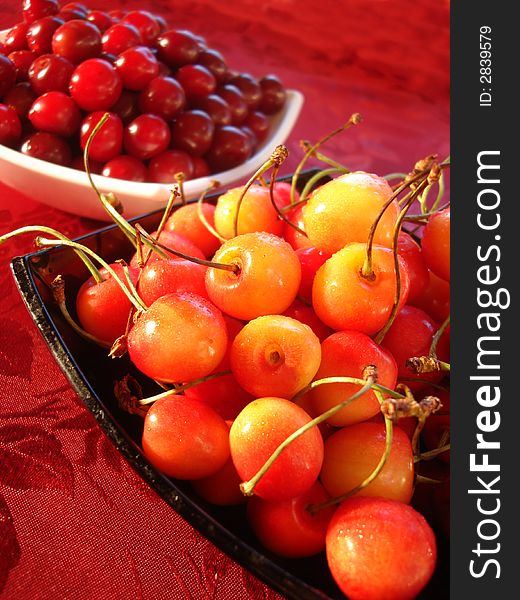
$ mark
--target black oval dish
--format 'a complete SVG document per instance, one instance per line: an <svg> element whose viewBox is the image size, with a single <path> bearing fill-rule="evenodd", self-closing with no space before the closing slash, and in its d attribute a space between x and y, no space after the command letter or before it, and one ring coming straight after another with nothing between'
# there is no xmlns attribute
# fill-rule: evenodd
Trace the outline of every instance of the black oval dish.
<svg viewBox="0 0 520 600"><path fill-rule="evenodd" d="M257 542L247 524L243 507L216 507L200 499L186 482L171 479L161 474L144 458L140 445L143 420L120 409L113 395L113 382L129 373L139 381L146 394L156 392L158 388L132 366L128 359L111 360L106 351L84 341L67 324L56 307L49 290L49 284L58 273L65 278L67 298L74 298L80 285L88 276L86 270L70 248L58 247L15 258L11 264L16 283L30 313L55 358L74 389L121 453L146 482L188 522L234 560L290 600L339 600L345 598L330 576L324 553L308 559L285 560L271 554ZM132 251L127 240L116 226L110 226L78 239L109 261L130 256ZM438 600L448 593L446 587L437 575L420 597ZM151 231L157 226L161 215L159 211L136 219L146 230ZM300 176L300 185L304 184L316 171L309 171Z"/></svg>

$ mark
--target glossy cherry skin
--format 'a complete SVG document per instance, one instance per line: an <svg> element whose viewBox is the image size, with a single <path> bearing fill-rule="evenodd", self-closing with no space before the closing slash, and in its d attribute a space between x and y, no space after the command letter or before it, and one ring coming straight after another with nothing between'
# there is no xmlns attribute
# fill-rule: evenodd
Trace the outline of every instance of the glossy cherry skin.
<svg viewBox="0 0 520 600"><path fill-rule="evenodd" d="M205 48L201 50L197 58L198 63L207 68L214 76L218 84L221 84L225 82L227 78L228 70L225 60L221 53L214 49Z"/></svg>
<svg viewBox="0 0 520 600"><path fill-rule="evenodd" d="M149 164L149 180L154 182L170 184L171 186L175 181L175 176L180 173L184 174L186 180L192 179L193 173L193 162L189 154L180 150L166 150L166 151L152 158Z"/></svg>
<svg viewBox="0 0 520 600"><path fill-rule="evenodd" d="M190 32L170 29L160 34L156 40L156 45L158 52L158 58L168 66L176 68L186 64L194 63L197 59L200 49L197 39Z"/></svg>
<svg viewBox="0 0 520 600"><path fill-rule="evenodd" d="M30 156L65 166L69 165L71 161L71 150L67 142L60 137L47 132L36 132L28 137L23 143L20 149L21 152Z"/></svg>
<svg viewBox="0 0 520 600"><path fill-rule="evenodd" d="M279 78L273 75L265 75L259 82L262 94L262 98L258 107L260 111L268 115L269 115L279 112L283 107L285 103L287 94L283 85Z"/></svg>
<svg viewBox="0 0 520 600"><path fill-rule="evenodd" d="M142 442L144 455L156 468L166 475L180 479L197 479L211 475L221 469L229 458L228 426L224 420L207 405L181 395L173 395L155 402L149 410L145 418Z"/></svg>
<svg viewBox="0 0 520 600"><path fill-rule="evenodd" d="M92 23L102 32L103 32L115 23L114 22L108 13L104 11L98 10L91 10L87 15L87 20Z"/></svg>
<svg viewBox="0 0 520 600"><path fill-rule="evenodd" d="M197 64L193 65L181 66L176 73L176 78L184 89L187 98L190 102L194 102L211 94L215 91L217 84L214 75L205 67Z"/></svg>
<svg viewBox="0 0 520 600"><path fill-rule="evenodd" d="M4 103L15 110L20 119L26 119L31 106L36 98L36 96L29 82L20 82L11 88L4 96Z"/></svg>
<svg viewBox="0 0 520 600"><path fill-rule="evenodd" d="M343 331L330 335L322 344L322 360L314 380L336 376L343 376L361 378L366 365L375 365L378 370L378 383L393 390L397 380L397 366L395 360L390 353L376 344L373 340L363 333L352 331ZM370 418L379 412L379 403L373 391L368 391L328 419L329 423L335 426L341 426L353 424ZM359 385L348 383L332 383L315 387L311 393L313 406L318 415L347 399L360 389Z"/></svg>
<svg viewBox="0 0 520 600"><path fill-rule="evenodd" d="M408 302L411 303L422 295L426 289L429 283L429 271L420 246L410 235L401 230L398 240L398 253L404 261L409 275L410 283L410 287L408 297Z"/></svg>
<svg viewBox="0 0 520 600"><path fill-rule="evenodd" d="M104 31L101 40L103 52L115 55L117 56L129 48L142 45L142 39L138 29L128 23L116 23Z"/></svg>
<svg viewBox="0 0 520 600"><path fill-rule="evenodd" d="M28 49L26 37L26 33L28 27L27 23L22 22L16 24L7 31L3 43L7 54L13 52Z"/></svg>
<svg viewBox="0 0 520 600"><path fill-rule="evenodd" d="M71 62L62 57L51 54L45 54L35 59L28 71L28 77L34 91L39 95L52 91L68 92L69 84L74 68Z"/></svg>
<svg viewBox="0 0 520 600"><path fill-rule="evenodd" d="M302 273L302 279L298 294L301 297L312 303L312 287L317 270L332 256L329 253L322 251L310 246L311 247L297 249L296 253L300 261Z"/></svg>
<svg viewBox="0 0 520 600"><path fill-rule="evenodd" d="M166 295L155 301L132 328L128 336L128 350L130 358L137 367L151 378L168 383L192 381L204 377L213 371L225 355L227 344L227 330L221 312L206 299L191 293L177 293Z"/></svg>
<svg viewBox="0 0 520 600"><path fill-rule="evenodd" d="M243 481L247 481L255 475L274 451L286 438L311 420L308 414L297 405L285 399L273 397L268 397L255 400L246 406L234 421L230 431L230 447L232 460ZM317 480L323 457L323 441L319 430L314 426L290 444L271 466L255 487L254 494L266 500L273 501L286 500L300 495L312 487Z"/></svg>
<svg viewBox="0 0 520 600"><path fill-rule="evenodd" d="M54 33L65 21L54 16L46 16L31 23L28 27L26 34L27 45L29 49L38 54L38 55L50 53L52 52L52 40Z"/></svg>
<svg viewBox="0 0 520 600"><path fill-rule="evenodd" d="M192 481L192 486L198 495L211 504L219 506L233 506L243 504L246 500L239 487L241 480L230 457L223 467L218 471L206 477Z"/></svg>
<svg viewBox="0 0 520 600"><path fill-rule="evenodd" d="M22 130L20 119L16 111L11 107L5 104L0 103L0 144L8 146L13 146L18 142L21 136Z"/></svg>
<svg viewBox="0 0 520 600"><path fill-rule="evenodd" d="M353 497L344 501L333 515L327 531L326 544L327 561L333 577L344 594L352 600L380 600L385 597L394 600L411 600L417 596L431 578L435 568L437 552L434 533L422 515L406 504L383 498Z"/></svg>
<svg viewBox="0 0 520 600"><path fill-rule="evenodd" d="M439 277L434 273L430 271L429 276L429 282L427 287L419 297L414 298L412 304L422 309L430 315L433 319L439 323L443 323L450 314L450 286L449 282Z"/></svg>
<svg viewBox="0 0 520 600"><path fill-rule="evenodd" d="M112 344L117 338L125 333L127 323L131 308L131 303L117 282L106 270L102 268L100 272L103 278L102 282L98 283L91 277L85 281L78 292L76 299L76 307L79 321L85 330L107 344ZM118 276L125 280L122 266L114 263L112 266ZM138 269L130 267L130 276L135 286L139 273Z"/></svg>
<svg viewBox="0 0 520 600"><path fill-rule="evenodd" d="M172 127L172 147L183 150L194 156L203 156L209 149L212 143L215 127L212 120L205 112L198 110L189 110L179 115L175 120Z"/></svg>
<svg viewBox="0 0 520 600"><path fill-rule="evenodd" d="M297 320L303 324L309 326L317 337L322 342L333 333L333 330L320 321L312 307L304 303L297 297L293 302L282 314Z"/></svg>
<svg viewBox="0 0 520 600"><path fill-rule="evenodd" d="M378 464L385 451L386 435L384 423L364 422L341 428L326 439L324 450L324 458L320 475L320 479L325 489L331 497L337 497L354 489L371 474ZM375 479L355 495L383 497L406 503L410 502L413 493L414 481L414 470L413 453L410 441L405 432L399 428L394 428L391 449L383 468Z"/></svg>
<svg viewBox="0 0 520 600"><path fill-rule="evenodd" d="M230 125L232 118L231 111L226 101L215 94L211 94L196 101L196 107L209 115L213 121L215 125Z"/></svg>
<svg viewBox="0 0 520 600"><path fill-rule="evenodd" d="M255 495L248 503L247 515L250 525L263 546L278 556L290 558L300 558L314 555L324 551L327 528L335 508L330 506L313 514L307 510L309 505L318 505L326 501L329 497L320 483L316 482L312 487L301 495L288 500L276 502L268 502Z"/></svg>
<svg viewBox="0 0 520 600"><path fill-rule="evenodd" d="M66 22L55 30L53 35L51 44L53 53L65 58L76 65L88 59L96 58L100 53L102 48L101 39L101 35L96 26L89 22L84 20L73 20Z"/></svg>
<svg viewBox="0 0 520 600"><path fill-rule="evenodd" d="M16 80L16 71L15 67L8 57L0 53L0 97L3 97L8 90L13 86Z"/></svg>
<svg viewBox="0 0 520 600"><path fill-rule="evenodd" d="M89 147L89 157L95 161L104 162L110 161L121 153L123 134L123 125L121 119L113 113L109 113L108 119L96 134ZM104 111L97 111L87 115L81 124L80 133L80 141L81 149L85 150L87 142L93 130L99 122L105 113Z"/></svg>
<svg viewBox="0 0 520 600"><path fill-rule="evenodd" d="M126 50L119 55L115 62L115 66L121 76L124 87L129 90L138 91L146 87L149 82L159 74L159 66L154 54L149 48L142 46L138 46Z"/></svg>
<svg viewBox="0 0 520 600"><path fill-rule="evenodd" d="M242 93L248 107L249 111L255 111L259 106L262 99L262 90L257 80L251 75L247 73L241 73L232 77L228 82L228 83L237 87Z"/></svg>
<svg viewBox="0 0 520 600"><path fill-rule="evenodd" d="M243 93L235 86L230 84L226 84L217 90L217 95L221 96L226 101L230 108L232 116L232 125L238 125L243 124L248 114L248 107Z"/></svg>
<svg viewBox="0 0 520 600"><path fill-rule="evenodd" d="M129 11L122 19L121 22L130 24L138 30L144 44L150 46L154 44L156 38L160 32L160 26L157 20L152 13L144 10Z"/></svg>
<svg viewBox="0 0 520 600"><path fill-rule="evenodd" d="M163 76L156 76L149 81L139 94L138 104L140 111L155 114L168 121L177 116L182 110L186 103L186 98L184 90L178 81L171 77Z"/></svg>
<svg viewBox="0 0 520 600"><path fill-rule="evenodd" d="M122 83L120 75L114 67L108 62L102 59L93 58L85 61L78 65L72 74L69 86L69 91L72 97L81 109L88 111L105 110L110 109L120 97L122 89Z"/></svg>
<svg viewBox="0 0 520 600"><path fill-rule="evenodd" d="M81 114L77 106L72 98L62 92L56 91L52 91L44 94L35 100L28 114L30 121L36 129L65 137L69 137L75 133L79 128L81 120Z"/></svg>
<svg viewBox="0 0 520 600"><path fill-rule="evenodd" d="M126 152L131 155L142 160L147 160L165 151L170 142L170 130L166 122L161 118L152 114L145 113L139 116L126 126L124 130L123 141Z"/></svg>
<svg viewBox="0 0 520 600"><path fill-rule="evenodd" d="M22 7L23 18L26 23L31 23L36 20L49 15L54 15L58 13L59 7L57 0L23 0Z"/></svg>
<svg viewBox="0 0 520 600"><path fill-rule="evenodd" d="M140 182L145 182L147 179L147 169L144 163L140 160L132 156L122 155L114 158L106 163L102 169L102 175L109 177L131 181Z"/></svg>
<svg viewBox="0 0 520 600"><path fill-rule="evenodd" d="M15 67L16 75L16 82L25 81L28 79L28 72L31 65L37 56L34 52L27 50L21 50L19 51L12 52L7 56L11 61Z"/></svg>
<svg viewBox="0 0 520 600"><path fill-rule="evenodd" d="M111 112L113 112L119 116L124 124L127 124L139 115L138 100L138 92L133 92L123 89L119 98L111 108Z"/></svg>
<svg viewBox="0 0 520 600"><path fill-rule="evenodd" d="M268 119L266 115L258 111L253 111L248 114L243 124L249 128L253 132L258 143L263 142L266 138L269 132L270 124Z"/></svg>
<svg viewBox="0 0 520 600"><path fill-rule="evenodd" d="M206 257L212 257L217 249L220 247L220 242L204 224L199 215L199 206L195 203L191 203L180 207L174 212L165 225L165 230L174 232L185 237L197 245ZM200 209L204 217L209 224L214 228L214 218L215 206L209 203L202 203Z"/></svg>
<svg viewBox="0 0 520 600"><path fill-rule="evenodd" d="M206 156L206 159L213 173L229 170L245 162L251 156L253 149L250 139L245 133L236 127L230 125L216 127L212 143Z"/></svg>

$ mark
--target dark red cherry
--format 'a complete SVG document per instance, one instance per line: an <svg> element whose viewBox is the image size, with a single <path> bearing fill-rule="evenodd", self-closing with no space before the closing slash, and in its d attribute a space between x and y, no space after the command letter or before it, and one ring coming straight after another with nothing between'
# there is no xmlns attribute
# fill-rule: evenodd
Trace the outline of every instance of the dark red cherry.
<svg viewBox="0 0 520 600"><path fill-rule="evenodd" d="M168 121L172 119L181 112L186 103L186 99L184 91L179 82L170 77L162 76L158 76L151 80L145 88L141 92L139 96L139 107L142 112L152 113L157 115Z"/></svg>
<svg viewBox="0 0 520 600"><path fill-rule="evenodd" d="M74 69L73 64L65 58L51 54L45 54L35 59L29 68L28 77L34 91L39 95L43 94L49 91L54 91L68 92L69 83Z"/></svg>
<svg viewBox="0 0 520 600"><path fill-rule="evenodd" d="M258 141L253 131L248 127L242 124L239 128L249 139L252 151L257 147Z"/></svg>
<svg viewBox="0 0 520 600"><path fill-rule="evenodd" d="M53 35L51 44L53 53L65 58L74 64L78 64L88 59L96 57L100 54L102 46L101 43L101 35L96 26L89 22L84 20L72 20L66 22L55 30Z"/></svg>
<svg viewBox="0 0 520 600"><path fill-rule="evenodd" d="M16 75L16 81L24 81L28 80L28 72L31 65L37 56L34 52L27 50L21 50L12 52L7 56L11 61L15 67Z"/></svg>
<svg viewBox="0 0 520 600"><path fill-rule="evenodd" d="M13 86L4 96L4 103L15 110L20 119L26 119L30 108L36 98L36 96L29 82L20 82Z"/></svg>
<svg viewBox="0 0 520 600"><path fill-rule="evenodd" d="M142 160L147 160L161 153L166 150L170 142L170 130L166 122L160 117L156 115L146 113L139 116L126 126L124 130L124 147L127 153Z"/></svg>
<svg viewBox="0 0 520 600"><path fill-rule="evenodd" d="M20 149L22 153L46 161L65 166L69 165L71 161L71 151L69 146L64 139L56 135L46 132L39 131L31 135L25 140Z"/></svg>
<svg viewBox="0 0 520 600"><path fill-rule="evenodd" d="M0 103L0 145L13 146L20 140L22 129L20 119L15 109L5 104Z"/></svg>
<svg viewBox="0 0 520 600"><path fill-rule="evenodd" d="M145 182L147 179L147 169L142 161L132 156L125 155L121 155L106 163L101 172L103 176L137 182Z"/></svg>
<svg viewBox="0 0 520 600"><path fill-rule="evenodd" d="M128 23L116 23L103 32L102 39L102 48L103 52L113 54L117 56L129 48L143 44L139 31L132 25Z"/></svg>
<svg viewBox="0 0 520 600"><path fill-rule="evenodd" d="M76 9L63 9L58 12L56 16L66 22L73 20L86 20L86 12Z"/></svg>
<svg viewBox="0 0 520 600"><path fill-rule="evenodd" d="M241 91L243 95L249 110L255 110L259 107L262 97L262 90L257 80L251 75L247 73L241 73L232 77L228 82L228 83L237 87Z"/></svg>
<svg viewBox="0 0 520 600"><path fill-rule="evenodd" d="M212 73L206 68L200 65L185 65L178 69L176 74L176 78L184 89L187 99L191 102L195 102L200 99L206 97L214 92L216 88L216 80Z"/></svg>
<svg viewBox="0 0 520 600"><path fill-rule="evenodd" d="M79 2L69 2L61 6L61 10L66 10L77 11L84 14L86 16L89 10L87 6L83 3Z"/></svg>
<svg viewBox="0 0 520 600"><path fill-rule="evenodd" d="M159 64L154 54L151 49L144 46L137 46L126 50L119 55L115 61L115 66L121 76L124 87L129 90L138 91L143 89L153 79L158 76L159 70Z"/></svg>
<svg viewBox="0 0 520 600"><path fill-rule="evenodd" d="M209 115L203 111L199 110L191 110L183 113L178 116L172 126L172 147L183 150L194 156L202 156L207 152L211 145L215 127Z"/></svg>
<svg viewBox="0 0 520 600"><path fill-rule="evenodd" d="M122 87L121 77L115 68L108 62L102 59L93 58L85 61L76 67L71 77L69 88L69 92L80 108L87 111L106 110L110 109L117 101L121 95Z"/></svg>
<svg viewBox="0 0 520 600"><path fill-rule="evenodd" d="M50 53L52 52L52 40L54 33L60 26L64 24L64 21L54 16L47 16L33 22L28 26L26 34L27 47L38 55Z"/></svg>
<svg viewBox="0 0 520 600"><path fill-rule="evenodd" d="M201 99L196 102L195 107L209 114L215 125L231 125L232 115L229 106L225 100L216 94L211 94L206 97Z"/></svg>
<svg viewBox="0 0 520 600"><path fill-rule="evenodd" d="M254 111L249 113L243 123L243 125L249 128L254 134L258 142L260 143L265 140L269 131L269 121L265 114L258 111Z"/></svg>
<svg viewBox="0 0 520 600"><path fill-rule="evenodd" d="M33 126L38 130L66 137L70 137L78 130L81 120L81 113L73 99L62 92L56 91L50 91L37 98L29 111L28 116Z"/></svg>
<svg viewBox="0 0 520 600"><path fill-rule="evenodd" d="M54 15L58 13L59 9L59 5L57 0L23 0L22 7L23 18L26 23L31 23L36 20L49 15Z"/></svg>
<svg viewBox="0 0 520 600"><path fill-rule="evenodd" d="M26 34L28 26L24 21L16 24L8 30L3 41L6 53L8 54L12 52L28 49L26 38Z"/></svg>
<svg viewBox="0 0 520 600"><path fill-rule="evenodd" d="M209 165L212 172L221 172L235 167L241 164L247 160L251 154L253 150L250 139L246 134L238 128L233 126L222 126L216 128L211 148L205 157Z"/></svg>
<svg viewBox="0 0 520 600"><path fill-rule="evenodd" d="M92 23L102 32L106 31L108 28L114 24L114 22L108 13L104 11L98 10L91 10L87 15L87 20Z"/></svg>
<svg viewBox="0 0 520 600"><path fill-rule="evenodd" d="M259 82L262 92L262 99L259 106L259 110L268 115L274 114L282 109L286 100L286 91L280 79L274 75L265 75Z"/></svg>
<svg viewBox="0 0 520 600"><path fill-rule="evenodd" d="M153 45L160 32L160 26L154 15L147 11L143 10L136 10L128 13L122 18L121 22L131 24L139 31L143 43L150 46Z"/></svg>
<svg viewBox="0 0 520 600"><path fill-rule="evenodd" d="M120 155L122 147L123 135L123 125L121 120L115 113L108 113L109 115L107 120L96 134L89 147L89 157L96 161L104 163ZM93 130L99 122L105 113L105 111L97 111L87 115L81 124L80 131L80 145L82 150L85 150L87 142Z"/></svg>
<svg viewBox="0 0 520 600"><path fill-rule="evenodd" d="M180 173L184 174L186 179L191 179L193 176L194 168L193 161L189 154L181 150L167 150L151 159L148 168L149 180L153 182L172 184L175 182L175 176Z"/></svg>
<svg viewBox="0 0 520 600"><path fill-rule="evenodd" d="M222 84L226 82L228 74L228 69L222 54L216 50L212 49L202 49L198 55L197 62L208 69L214 76L218 84Z"/></svg>
<svg viewBox="0 0 520 600"><path fill-rule="evenodd" d="M207 161L200 157L192 157L192 161L194 166L193 179L209 176L210 172L209 165L208 166Z"/></svg>
<svg viewBox="0 0 520 600"><path fill-rule="evenodd" d="M199 44L195 36L189 32L171 29L164 32L157 37L156 44L158 52L158 58L170 67L176 68L196 61L199 53Z"/></svg>
<svg viewBox="0 0 520 600"><path fill-rule="evenodd" d="M16 80L16 70L14 64L10 61L8 57L0 53L0 97L3 97L8 90L13 86Z"/></svg>
<svg viewBox="0 0 520 600"><path fill-rule="evenodd" d="M116 103L111 107L111 111L119 116L125 125L131 121L139 115L138 100L139 94L136 92L132 92L124 89Z"/></svg>
<svg viewBox="0 0 520 600"><path fill-rule="evenodd" d="M217 94L223 98L229 105L232 115L232 125L239 125L243 123L248 113L248 107L243 94L236 86L230 84L226 84L217 91Z"/></svg>

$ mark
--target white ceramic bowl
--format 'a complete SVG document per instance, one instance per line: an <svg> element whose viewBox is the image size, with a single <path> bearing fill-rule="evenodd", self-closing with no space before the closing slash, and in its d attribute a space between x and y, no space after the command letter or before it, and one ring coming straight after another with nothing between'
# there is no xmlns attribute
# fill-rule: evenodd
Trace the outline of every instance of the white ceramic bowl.
<svg viewBox="0 0 520 600"><path fill-rule="evenodd" d="M37 159L0 145L0 181L45 204L85 217L103 220L109 220L90 184L84 172ZM218 180L223 188L241 180L252 174L261 164L267 160L276 146L283 143L290 133L299 115L303 102L303 96L299 91L288 90L286 103L282 111L273 117L268 137L250 158L243 164L230 170L205 177L187 181L184 186L186 198L191 199L198 197L208 186L212 180ZM100 192L114 192L123 205L125 216L129 218L161 208L167 201L171 186L164 184L131 182L123 180L94 175L93 179Z"/></svg>

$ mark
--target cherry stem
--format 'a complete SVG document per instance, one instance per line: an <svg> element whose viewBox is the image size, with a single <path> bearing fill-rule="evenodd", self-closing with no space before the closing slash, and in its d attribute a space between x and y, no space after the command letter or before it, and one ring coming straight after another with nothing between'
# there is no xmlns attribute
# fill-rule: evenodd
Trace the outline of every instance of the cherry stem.
<svg viewBox="0 0 520 600"><path fill-rule="evenodd" d="M370 366L373 371L366 379L360 379L347 377L337 378L343 380L344 383L354 383L362 386L360 389L346 400L333 407L307 423L298 429L285 439L274 451L257 473L249 480L240 484L240 489L245 496L251 496L256 486L282 452L294 441L313 427L318 425L327 419L332 416L369 390L373 388L377 378L376 367Z"/></svg>
<svg viewBox="0 0 520 600"><path fill-rule="evenodd" d="M274 186L276 182L276 178L279 170L279 165L275 165L272 172L271 179L269 185L269 190L271 203L281 220L294 229L301 235L307 237L307 233L297 225L289 220L277 204L274 197Z"/></svg>
<svg viewBox="0 0 520 600"><path fill-rule="evenodd" d="M87 332L77 324L71 316L66 306L65 285L64 278L59 274L51 283L51 289L53 297L60 310L65 320L75 332L83 338L100 346L105 348L110 349L111 345L103 341Z"/></svg>
<svg viewBox="0 0 520 600"><path fill-rule="evenodd" d="M398 244L398 240L404 218L419 193L424 182L421 182L416 191L411 193L406 206L402 209L394 227L392 248L393 252L394 266L396 281L396 287L393 305L388 319L383 328L378 333L375 338L376 344L381 344L386 334L392 325L398 312L401 295L401 271L399 263Z"/></svg>
<svg viewBox="0 0 520 600"><path fill-rule="evenodd" d="M424 460L428 461L433 459L444 452L450 450L450 444L445 444L436 449L418 454L414 458L414 463L419 462Z"/></svg>
<svg viewBox="0 0 520 600"><path fill-rule="evenodd" d="M223 244L227 240L217 232L215 228L209 223L204 214L202 209L202 205L208 193L213 190L218 188L221 184L217 180L213 180L208 187L202 193L198 199L197 204L197 213L200 220L207 230L214 236Z"/></svg>
<svg viewBox="0 0 520 600"><path fill-rule="evenodd" d="M86 246L69 240L51 240L38 236L35 241L36 245L39 247L54 247L62 245L78 250L82 251L93 258L111 275L121 288L127 297L134 306L138 312L146 311L148 307L147 307L139 296L133 294L126 286L111 266L103 259L92 250Z"/></svg>
<svg viewBox="0 0 520 600"><path fill-rule="evenodd" d="M290 206L293 206L295 202L295 197L298 180L301 172L311 156L315 153L315 151L333 137L338 134L361 122L363 117L358 113L352 114L347 122L338 128L326 135L308 149L304 156L296 168L292 177L291 185Z"/></svg>
<svg viewBox="0 0 520 600"><path fill-rule="evenodd" d="M391 173L384 176L383 177L384 180L390 181L394 179L398 179L401 180L405 178L406 178L407 174L406 173L398 172L394 172L396 173Z"/></svg>
<svg viewBox="0 0 520 600"><path fill-rule="evenodd" d="M238 234L238 224L240 209L244 198L247 192L256 180L271 168L271 167L280 166L287 157L288 155L288 151L286 147L282 145L278 145L271 155L263 165L255 172L242 189L241 194L238 200L235 211L233 229L235 238Z"/></svg>
<svg viewBox="0 0 520 600"><path fill-rule="evenodd" d="M449 325L450 323L450 316L450 314L441 325L433 337L432 340L429 351L429 355L436 358L437 356L436 351L439 340L442 335Z"/></svg>
<svg viewBox="0 0 520 600"><path fill-rule="evenodd" d="M148 405L153 403L163 398L167 397L171 395L180 393L190 388L200 384L217 378L226 375L231 374L231 371L228 370L210 374L210 375L203 377L186 384L181 385L177 385L172 389L156 395L146 398L139 400L139 405Z"/></svg>
<svg viewBox="0 0 520 600"><path fill-rule="evenodd" d="M449 207L451 202L447 202L435 210L423 213L416 215L407 215L404 221L411 222L418 222L422 224L426 224L428 222L428 218Z"/></svg>
<svg viewBox="0 0 520 600"><path fill-rule="evenodd" d="M393 439L393 421L385 415L385 446L384 451L378 463L369 476L364 479L359 485L345 493L317 505L310 505L306 508L312 515L320 510L340 503L365 488L376 479L384 467L389 457L391 451ZM373 390L381 406L384 400L382 395L379 391Z"/></svg>
<svg viewBox="0 0 520 600"><path fill-rule="evenodd" d="M231 271L237 274L240 272L240 267L235 264L220 263L191 256L171 248L155 239L149 234L138 224L136 224L136 228L143 237L144 240L153 245L174 255L189 261L208 267Z"/></svg>
<svg viewBox="0 0 520 600"><path fill-rule="evenodd" d="M63 242L70 242L70 239L55 229L45 226L25 226L0 236L0 245L7 241L11 238L26 233L44 233L55 237ZM92 276L96 283L100 283L104 280L100 272L84 252L80 250L76 250L76 254L82 261Z"/></svg>
<svg viewBox="0 0 520 600"><path fill-rule="evenodd" d="M337 161L315 150L311 152L311 157L315 158L319 161L324 163L334 168L342 174L348 174L352 171ZM301 140L300 145L304 152L312 148L312 144L306 140Z"/></svg>

